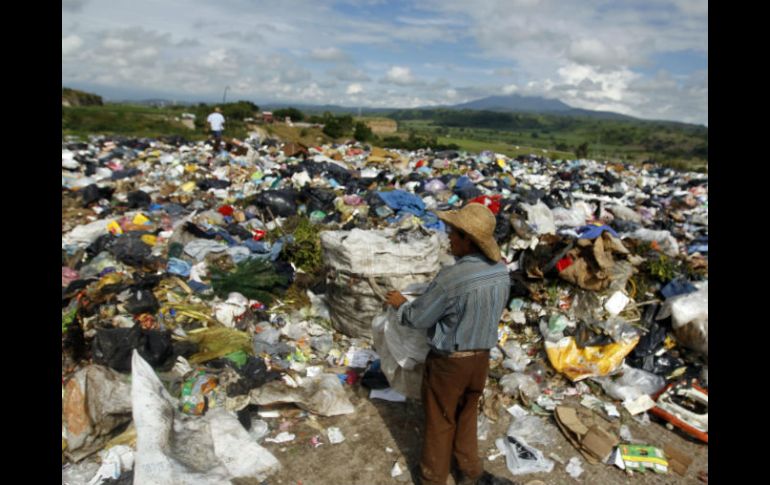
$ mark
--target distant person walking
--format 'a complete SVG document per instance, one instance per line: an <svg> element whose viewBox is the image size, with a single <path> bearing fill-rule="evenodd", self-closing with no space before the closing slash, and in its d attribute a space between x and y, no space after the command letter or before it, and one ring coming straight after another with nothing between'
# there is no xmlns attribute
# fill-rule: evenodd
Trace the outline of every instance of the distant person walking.
<svg viewBox="0 0 770 485"><path fill-rule="evenodd" d="M225 119L221 113L221 109L219 107L215 107L213 112L207 116L207 121L210 126L211 131L214 137L214 148L215 152L218 149L221 142L221 138L224 127Z"/></svg>

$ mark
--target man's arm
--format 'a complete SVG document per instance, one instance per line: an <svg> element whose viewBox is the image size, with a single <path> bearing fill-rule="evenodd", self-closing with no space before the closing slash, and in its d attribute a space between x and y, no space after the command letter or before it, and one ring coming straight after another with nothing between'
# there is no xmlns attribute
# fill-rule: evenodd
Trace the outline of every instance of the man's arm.
<svg viewBox="0 0 770 485"><path fill-rule="evenodd" d="M398 309L398 321L402 324L409 327L420 329L426 329L431 327L437 323L446 313L450 303L447 297L446 292L441 285L434 280L429 286L424 294L412 301L402 304Z"/></svg>

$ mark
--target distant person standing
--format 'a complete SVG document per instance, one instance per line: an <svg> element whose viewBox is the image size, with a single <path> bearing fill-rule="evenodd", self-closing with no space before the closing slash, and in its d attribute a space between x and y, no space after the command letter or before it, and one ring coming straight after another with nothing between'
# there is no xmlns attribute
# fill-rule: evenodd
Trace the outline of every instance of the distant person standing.
<svg viewBox="0 0 770 485"><path fill-rule="evenodd" d="M213 112L207 116L207 121L210 126L211 131L214 137L214 148L216 151L219 147L221 140L222 133L224 128L225 118L221 113L221 109L219 107L215 107Z"/></svg>

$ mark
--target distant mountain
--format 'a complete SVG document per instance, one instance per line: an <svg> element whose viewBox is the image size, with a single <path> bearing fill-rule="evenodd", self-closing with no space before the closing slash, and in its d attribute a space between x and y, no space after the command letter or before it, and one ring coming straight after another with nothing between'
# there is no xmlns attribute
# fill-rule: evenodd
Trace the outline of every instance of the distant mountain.
<svg viewBox="0 0 770 485"><path fill-rule="evenodd" d="M451 109L463 109L497 111L549 112L564 112L573 109L566 104L556 99L548 99L540 97L529 97L514 94L507 96L492 96L448 107Z"/></svg>
<svg viewBox="0 0 770 485"><path fill-rule="evenodd" d="M444 107L448 109L458 109L481 110L501 112L517 112L536 113L555 114L573 116L581 116L605 119L623 119L632 120L636 118L616 113L574 108L557 99L551 99L513 94L506 96L492 96L460 104Z"/></svg>

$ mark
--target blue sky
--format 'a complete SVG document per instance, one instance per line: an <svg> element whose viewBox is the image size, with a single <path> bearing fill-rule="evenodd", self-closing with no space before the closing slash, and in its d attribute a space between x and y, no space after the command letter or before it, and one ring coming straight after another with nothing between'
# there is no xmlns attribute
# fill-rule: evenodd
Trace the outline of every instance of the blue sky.
<svg viewBox="0 0 770 485"><path fill-rule="evenodd" d="M695 0L560 1L534 0L426 0L418 1L230 0L62 0L62 85L91 90L110 99L160 97L191 101L219 101L228 85L228 99L380 107L410 107L460 103L492 95L518 94L559 99L573 107L617 112L643 118L708 124L708 2Z"/></svg>

